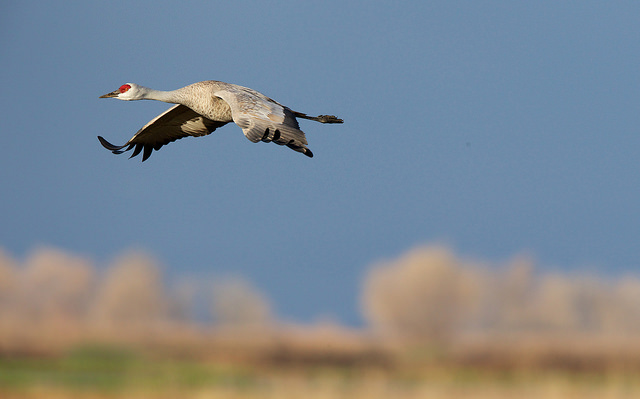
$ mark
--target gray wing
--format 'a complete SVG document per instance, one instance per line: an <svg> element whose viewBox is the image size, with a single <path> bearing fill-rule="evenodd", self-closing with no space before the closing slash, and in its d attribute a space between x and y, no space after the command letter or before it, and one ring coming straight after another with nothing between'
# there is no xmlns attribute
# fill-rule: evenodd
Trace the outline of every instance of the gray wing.
<svg viewBox="0 0 640 399"><path fill-rule="evenodd" d="M100 136L98 138L102 145L115 154L119 154L134 149L131 157L135 157L141 152L143 152L142 162L151 156L152 150L159 150L162 146L181 138L191 136L197 137L209 134L217 128L226 124L226 122L220 122L211 120L202 116L184 105L175 105L149 122L136 133L128 142L121 146L116 146L110 143Z"/></svg>
<svg viewBox="0 0 640 399"><path fill-rule="evenodd" d="M304 132L300 130L299 125L293 112L288 108L252 89L234 85L228 85L216 90L214 95L220 97L230 105L233 121L242 128L244 134L251 142L273 142L280 145L285 145L312 158L312 152L305 146L308 144Z"/></svg>

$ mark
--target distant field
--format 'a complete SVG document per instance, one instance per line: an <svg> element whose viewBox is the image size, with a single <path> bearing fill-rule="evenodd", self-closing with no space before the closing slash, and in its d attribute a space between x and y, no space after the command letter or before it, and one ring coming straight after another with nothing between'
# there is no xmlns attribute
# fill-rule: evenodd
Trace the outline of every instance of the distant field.
<svg viewBox="0 0 640 399"><path fill-rule="evenodd" d="M281 399L298 398L463 398L640 398L640 374L633 371L618 370L614 372L522 370L487 370L480 367L450 367L424 366L378 367L311 364L287 366L264 364L243 364L159 358L149 354L143 355L128 350L88 347L72 351L65 356L48 358L5 358L0 361L0 397L4 399L31 398L134 398L275 398Z"/></svg>
<svg viewBox="0 0 640 399"><path fill-rule="evenodd" d="M640 278L612 280L536 274L527 262L517 262L502 272L467 265L445 249L417 250L392 263L374 268L363 293L369 325L354 329L327 321L304 326L282 322L270 315L269 302L244 282L232 281L214 288L211 323L195 320L186 309L189 302L164 285L159 268L145 256L125 256L104 273L82 259L54 251L40 252L21 266L0 254L0 399L213 398L329 399L448 398L556 398L597 399L640 398Z"/></svg>

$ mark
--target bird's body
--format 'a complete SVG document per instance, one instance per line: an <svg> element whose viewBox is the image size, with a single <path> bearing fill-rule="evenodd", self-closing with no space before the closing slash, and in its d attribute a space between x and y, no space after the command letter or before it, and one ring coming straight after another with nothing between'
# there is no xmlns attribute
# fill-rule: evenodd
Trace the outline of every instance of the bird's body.
<svg viewBox="0 0 640 399"><path fill-rule="evenodd" d="M162 91L150 89L133 83L127 83L115 91L104 95L99 98L117 98L123 100L155 100L177 104L151 121L136 133L128 142L121 146L112 145L101 137L97 136L104 147L117 154L134 149L132 157L143 151L143 161L147 159L153 150L158 150L164 145L183 137L206 135L232 121L241 127L246 137L253 142L265 141L287 146L310 157L314 156L306 146L308 144L304 133L300 129L296 117L313 120L323 123L343 123L336 116L322 115L315 117L293 111L287 107L252 89L223 82L210 80L195 83L173 91Z"/></svg>

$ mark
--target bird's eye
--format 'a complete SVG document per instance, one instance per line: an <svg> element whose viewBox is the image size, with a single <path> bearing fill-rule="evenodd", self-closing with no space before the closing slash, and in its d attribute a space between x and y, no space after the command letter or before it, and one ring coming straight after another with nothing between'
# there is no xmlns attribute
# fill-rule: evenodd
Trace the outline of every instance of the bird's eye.
<svg viewBox="0 0 640 399"><path fill-rule="evenodd" d="M132 87L128 84L124 84L126 85L122 85L119 89L119 92L122 93L124 93L130 89Z"/></svg>

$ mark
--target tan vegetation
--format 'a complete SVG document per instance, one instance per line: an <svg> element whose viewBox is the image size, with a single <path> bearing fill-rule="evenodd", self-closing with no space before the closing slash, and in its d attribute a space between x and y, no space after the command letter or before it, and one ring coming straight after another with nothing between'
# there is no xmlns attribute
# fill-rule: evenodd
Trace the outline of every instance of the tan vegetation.
<svg viewBox="0 0 640 399"><path fill-rule="evenodd" d="M635 277L613 278L575 273L538 272L530 259L518 258L500 266L460 258L444 247L417 248L398 258L373 265L363 281L361 303L367 327L354 329L327 322L310 325L291 325L279 321L267 297L249 282L239 277L223 278L208 283L168 285L156 260L141 252L128 252L104 267L96 267L90 260L54 249L36 250L21 263L0 250L0 398L70 397L85 398L131 397L242 398L264 397L351 398L402 397L411 398L524 397L632 397L640 392L640 281ZM212 322L193 319L195 298L206 298Z"/></svg>
<svg viewBox="0 0 640 399"><path fill-rule="evenodd" d="M438 247L415 249L396 260L379 264L373 268L365 280L362 300L365 317L377 332L410 338L416 337L428 340L454 340L466 335L528 337L548 338L561 336L609 338L637 336L640 332L640 280L632 275L616 279L576 273L537 273L531 260L518 257L504 266L492 266L457 258L449 249Z"/></svg>

